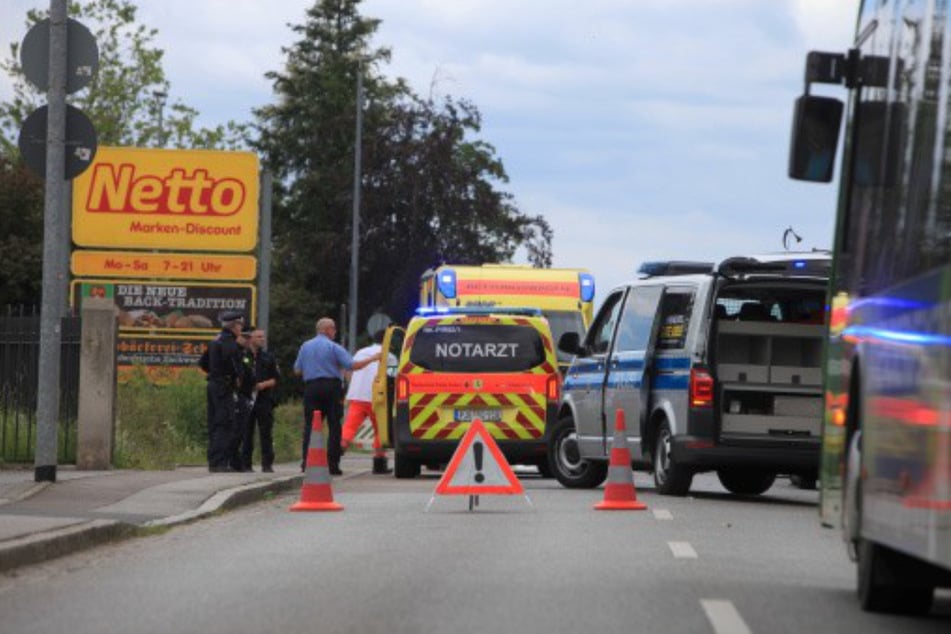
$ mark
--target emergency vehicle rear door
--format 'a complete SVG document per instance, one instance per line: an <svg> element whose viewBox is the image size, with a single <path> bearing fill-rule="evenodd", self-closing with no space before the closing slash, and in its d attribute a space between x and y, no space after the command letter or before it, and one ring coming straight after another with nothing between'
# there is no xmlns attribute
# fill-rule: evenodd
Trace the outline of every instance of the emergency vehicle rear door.
<svg viewBox="0 0 951 634"><path fill-rule="evenodd" d="M395 399L395 378L406 330L398 326L389 326L386 331L382 343L383 357L378 365L377 373L373 380L372 389L372 406L378 423L381 443L385 447L392 447L392 435Z"/></svg>

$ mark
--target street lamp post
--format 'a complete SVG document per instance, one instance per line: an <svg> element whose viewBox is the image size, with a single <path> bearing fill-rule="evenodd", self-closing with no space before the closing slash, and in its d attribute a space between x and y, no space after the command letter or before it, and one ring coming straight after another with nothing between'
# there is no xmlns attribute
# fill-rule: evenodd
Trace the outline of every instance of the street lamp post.
<svg viewBox="0 0 951 634"><path fill-rule="evenodd" d="M356 349L358 284L359 262L359 223L361 188L362 129L363 101L363 90L362 65L358 65L356 91L356 110L353 195L351 250L350 285L349 304L348 347L352 354Z"/></svg>

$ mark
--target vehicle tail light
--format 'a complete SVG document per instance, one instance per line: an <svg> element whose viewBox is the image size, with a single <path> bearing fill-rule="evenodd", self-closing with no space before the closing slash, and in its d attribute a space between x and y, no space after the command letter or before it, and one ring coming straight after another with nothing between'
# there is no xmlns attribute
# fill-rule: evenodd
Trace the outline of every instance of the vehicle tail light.
<svg viewBox="0 0 951 634"><path fill-rule="evenodd" d="M707 370L695 367L691 369L689 390L690 402L691 407L700 408L711 407L713 403L714 389L714 380Z"/></svg>
<svg viewBox="0 0 951 634"><path fill-rule="evenodd" d="M558 401L560 390L560 383L559 376L553 375L548 378L546 386L546 395L549 401Z"/></svg>
<svg viewBox="0 0 951 634"><path fill-rule="evenodd" d="M409 391L409 379L405 376L398 376L396 387L396 401L405 401L408 399Z"/></svg>

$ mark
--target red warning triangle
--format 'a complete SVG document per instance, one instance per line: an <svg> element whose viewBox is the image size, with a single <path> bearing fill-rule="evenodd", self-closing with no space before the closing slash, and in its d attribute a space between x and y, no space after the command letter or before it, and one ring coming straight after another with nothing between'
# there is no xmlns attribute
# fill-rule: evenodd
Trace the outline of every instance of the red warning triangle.
<svg viewBox="0 0 951 634"><path fill-rule="evenodd" d="M435 494L446 495L501 495L524 494L523 487L496 443L480 419L475 419L460 442L435 490Z"/></svg>

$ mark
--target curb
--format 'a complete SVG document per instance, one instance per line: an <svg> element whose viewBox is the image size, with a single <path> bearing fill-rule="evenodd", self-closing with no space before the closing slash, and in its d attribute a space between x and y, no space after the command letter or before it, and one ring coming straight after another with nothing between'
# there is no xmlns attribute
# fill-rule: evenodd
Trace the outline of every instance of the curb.
<svg viewBox="0 0 951 634"><path fill-rule="evenodd" d="M113 520L100 519L84 521L74 525L21 537L0 544L0 572L6 572L19 567L40 563L108 543L150 534L150 529L176 526L210 516L221 510L228 510L260 501L269 493L280 493L302 485L304 474L300 474L221 490L214 494L197 509L166 518L161 518L139 525Z"/></svg>
<svg viewBox="0 0 951 634"><path fill-rule="evenodd" d="M262 501L266 495L286 492L303 484L303 473L221 490L213 494L200 507L170 517L160 518L138 525L115 520L98 519L84 521L73 525L21 537L0 543L0 574L22 566L36 564L108 543L139 536L149 535L154 528L169 528L208 517L217 513ZM22 499L37 493L50 484L45 482L36 485L18 497ZM367 472L366 470L355 470L339 478L345 480Z"/></svg>
<svg viewBox="0 0 951 634"><path fill-rule="evenodd" d="M116 541L133 535L137 530L135 526L114 520L91 520L71 526L11 540L0 547L0 573L22 566L39 563L66 555L110 541Z"/></svg>

